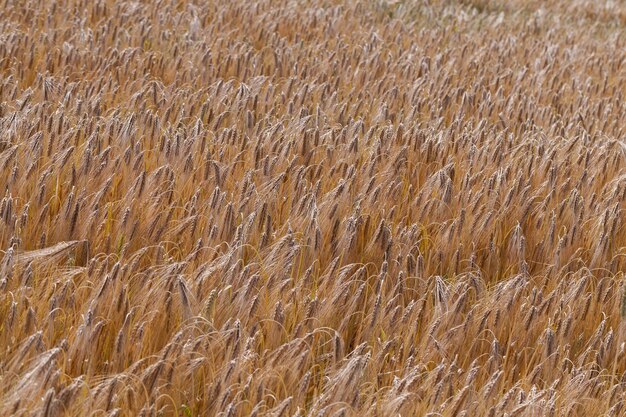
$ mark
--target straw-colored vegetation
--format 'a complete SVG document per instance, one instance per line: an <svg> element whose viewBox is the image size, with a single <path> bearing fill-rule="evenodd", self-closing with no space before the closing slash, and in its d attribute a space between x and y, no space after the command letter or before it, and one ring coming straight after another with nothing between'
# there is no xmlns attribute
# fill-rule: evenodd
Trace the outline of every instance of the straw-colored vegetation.
<svg viewBox="0 0 626 417"><path fill-rule="evenodd" d="M618 1L575 0L355 1L38 1L3 0L0 13L0 416L418 416L622 416L626 411L626 305L624 301L626 178L626 3Z"/></svg>

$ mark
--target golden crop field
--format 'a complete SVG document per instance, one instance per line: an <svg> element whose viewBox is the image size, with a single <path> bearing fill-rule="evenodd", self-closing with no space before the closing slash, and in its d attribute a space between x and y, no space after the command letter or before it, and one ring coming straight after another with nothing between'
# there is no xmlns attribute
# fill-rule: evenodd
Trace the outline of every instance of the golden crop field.
<svg viewBox="0 0 626 417"><path fill-rule="evenodd" d="M626 19L626 2L597 0L318 0L140 1L119 0L0 0L0 416L224 416L622 416L626 414Z"/></svg>

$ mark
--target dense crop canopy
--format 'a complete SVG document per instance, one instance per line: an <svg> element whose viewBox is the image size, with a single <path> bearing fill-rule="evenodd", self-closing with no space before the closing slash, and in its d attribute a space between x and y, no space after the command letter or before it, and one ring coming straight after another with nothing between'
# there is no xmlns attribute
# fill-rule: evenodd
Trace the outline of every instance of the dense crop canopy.
<svg viewBox="0 0 626 417"><path fill-rule="evenodd" d="M394 416L503 416L618 416L626 414L626 303L624 298L626 179L626 32L626 4L618 1L574 0L226 1L0 0L0 415L33 416Z"/></svg>

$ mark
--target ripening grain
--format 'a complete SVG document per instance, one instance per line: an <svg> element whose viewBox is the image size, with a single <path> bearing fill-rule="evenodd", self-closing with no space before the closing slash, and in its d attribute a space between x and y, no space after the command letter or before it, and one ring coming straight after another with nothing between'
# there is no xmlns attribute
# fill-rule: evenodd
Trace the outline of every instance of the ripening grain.
<svg viewBox="0 0 626 417"><path fill-rule="evenodd" d="M626 222L626 4L619 1L572 0L356 1L253 1L0 0L0 415L31 416L482 416L620 416L626 414Z"/></svg>

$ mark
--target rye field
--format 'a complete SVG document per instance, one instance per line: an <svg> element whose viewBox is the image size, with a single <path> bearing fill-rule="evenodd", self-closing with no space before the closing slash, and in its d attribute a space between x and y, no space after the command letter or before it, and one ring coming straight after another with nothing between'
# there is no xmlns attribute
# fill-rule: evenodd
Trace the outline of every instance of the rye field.
<svg viewBox="0 0 626 417"><path fill-rule="evenodd" d="M614 0L258 0L133 1L125 0L0 0L0 416L47 417L431 416L625 416L626 412L626 2Z"/></svg>

